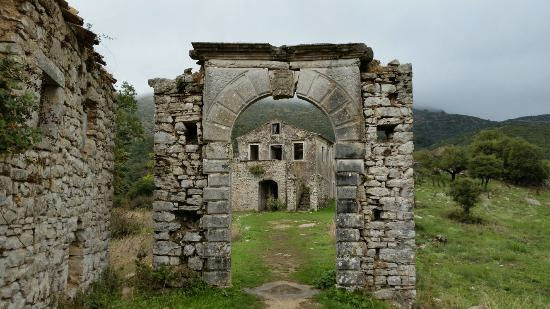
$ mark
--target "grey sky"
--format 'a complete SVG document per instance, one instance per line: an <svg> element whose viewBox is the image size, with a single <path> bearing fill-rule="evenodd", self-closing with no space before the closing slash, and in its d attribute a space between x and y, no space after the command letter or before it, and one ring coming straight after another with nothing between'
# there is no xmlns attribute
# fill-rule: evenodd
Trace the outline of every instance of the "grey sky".
<svg viewBox="0 0 550 309"><path fill-rule="evenodd" d="M184 1L168 0L69 0L96 32L110 35L114 40L105 40L97 50L106 57L108 68L119 81L127 80L135 86L140 94L151 93L146 80L155 77L172 78L182 73L185 68L197 66L188 56L191 41L263 42L277 45L307 43L334 43L363 42L372 47L376 58L385 63L395 58L413 64L415 105L440 108L449 112L466 114L496 120L550 112L550 0L509 1L505 0L465 0L459 1L429 0L386 0L382 1L350 0L188 0Z"/></svg>

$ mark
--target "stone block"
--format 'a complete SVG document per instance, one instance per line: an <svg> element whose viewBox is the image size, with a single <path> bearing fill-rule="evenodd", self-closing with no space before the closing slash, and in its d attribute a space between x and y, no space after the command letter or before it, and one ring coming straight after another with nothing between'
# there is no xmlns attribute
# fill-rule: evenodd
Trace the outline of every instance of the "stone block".
<svg viewBox="0 0 550 309"><path fill-rule="evenodd" d="M344 257L340 258L336 258L336 268L339 270L360 270L361 268L361 263L360 258L356 257Z"/></svg>
<svg viewBox="0 0 550 309"><path fill-rule="evenodd" d="M205 174L220 173L228 173L230 170L230 162L227 160L216 160L204 159L203 162L203 171Z"/></svg>
<svg viewBox="0 0 550 309"><path fill-rule="evenodd" d="M207 272L203 272L203 278L205 282L211 285L222 287L224 287L229 286L230 282L230 272L228 271L205 271Z"/></svg>
<svg viewBox="0 0 550 309"><path fill-rule="evenodd" d="M337 159L336 162L336 171L339 172L353 172L360 173L360 174L364 173L364 160L362 159Z"/></svg>
<svg viewBox="0 0 550 309"><path fill-rule="evenodd" d="M230 188L228 187L219 187L214 188L208 187L204 189L203 200L206 201L227 200L229 199L230 193Z"/></svg>
<svg viewBox="0 0 550 309"><path fill-rule="evenodd" d="M44 54L41 50L35 50L34 55L36 58L38 66L45 74L49 79L52 82L59 87L65 87L65 76L61 70L48 58Z"/></svg>
<svg viewBox="0 0 550 309"><path fill-rule="evenodd" d="M188 259L188 264L187 264L190 269L197 271L199 271L203 269L203 259L195 256Z"/></svg>
<svg viewBox="0 0 550 309"><path fill-rule="evenodd" d="M365 242L359 241L361 242L337 242L336 245L337 253L337 257L349 257L347 256L356 257L361 257L366 256L367 252L367 247Z"/></svg>
<svg viewBox="0 0 550 309"><path fill-rule="evenodd" d="M342 286L364 286L366 282L366 278L364 273L362 272L364 271L342 270L338 270L336 276L336 281L337 285Z"/></svg>
<svg viewBox="0 0 550 309"><path fill-rule="evenodd" d="M364 215L362 214L344 213L339 213L336 217L336 223L338 227L343 228L357 228L362 229L364 226Z"/></svg>
<svg viewBox="0 0 550 309"><path fill-rule="evenodd" d="M229 258L230 256L231 251L231 247L230 243L226 242L208 242L204 243L204 254L203 252L204 257L214 257Z"/></svg>
<svg viewBox="0 0 550 309"><path fill-rule="evenodd" d="M340 199L356 199L357 197L357 187L355 186L338 186L337 189L337 198Z"/></svg>
<svg viewBox="0 0 550 309"><path fill-rule="evenodd" d="M360 234L358 229L341 228L336 230L336 240L339 242L355 241L359 241L360 237Z"/></svg>
<svg viewBox="0 0 550 309"><path fill-rule="evenodd" d="M342 199L338 199L337 202L337 212L338 214L343 213L357 213L359 208L357 201L354 199L346 200Z"/></svg>
<svg viewBox="0 0 550 309"><path fill-rule="evenodd" d="M351 172L344 172L342 173L337 173L336 176L336 185L339 186L355 186L359 185L359 183L360 179L359 174Z"/></svg>
<svg viewBox="0 0 550 309"><path fill-rule="evenodd" d="M228 214L229 212L229 205L228 201L209 201L207 204L207 213L210 214Z"/></svg>
<svg viewBox="0 0 550 309"><path fill-rule="evenodd" d="M202 238L200 234L196 232L186 232L183 238L183 241L188 242L197 242L201 241Z"/></svg>
<svg viewBox="0 0 550 309"><path fill-rule="evenodd" d="M177 256L181 255L181 246L173 242L169 241L156 241L154 244L153 250L153 254L156 255L173 256Z"/></svg>
<svg viewBox="0 0 550 309"><path fill-rule="evenodd" d="M230 185L230 178L229 174L209 174L208 177L208 186L211 187L229 187Z"/></svg>
<svg viewBox="0 0 550 309"><path fill-rule="evenodd" d="M207 241L212 242L230 242L231 240L231 233L229 228L209 228L206 233L206 237Z"/></svg>
<svg viewBox="0 0 550 309"><path fill-rule="evenodd" d="M205 154L207 159L213 159L226 160L231 158L230 148L230 144L225 142L209 142L205 147Z"/></svg>
<svg viewBox="0 0 550 309"><path fill-rule="evenodd" d="M174 203L170 202L160 201L154 201L153 204L153 209L155 212L166 211L171 211L175 210L175 208Z"/></svg>
<svg viewBox="0 0 550 309"><path fill-rule="evenodd" d="M207 270L220 270L229 271L231 267L231 259L229 258L210 257L206 259L206 263L205 268Z"/></svg>
<svg viewBox="0 0 550 309"><path fill-rule="evenodd" d="M200 220L200 225L201 227L210 229L211 228L229 228L231 223L231 217L228 215L204 215Z"/></svg>
<svg viewBox="0 0 550 309"><path fill-rule="evenodd" d="M365 154L365 143L354 143L350 142L348 143L336 143L335 148L335 159L360 159L364 158Z"/></svg>

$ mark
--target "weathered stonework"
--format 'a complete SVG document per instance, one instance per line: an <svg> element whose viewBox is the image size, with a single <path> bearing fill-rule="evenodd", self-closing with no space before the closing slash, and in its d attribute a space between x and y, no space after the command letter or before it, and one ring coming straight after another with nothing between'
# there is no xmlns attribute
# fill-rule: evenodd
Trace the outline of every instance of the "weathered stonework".
<svg viewBox="0 0 550 309"><path fill-rule="evenodd" d="M231 202L233 210L264 210L265 196L262 197L262 183L270 180L276 182L278 194L277 199L285 204L288 211L301 210L316 210L329 200L335 198L335 181L333 143L318 134L298 128L276 118L236 138L235 149L235 155L231 167ZM279 161L271 158L270 145L280 145L282 150L282 157ZM302 143L302 156L298 161L294 157L294 143ZM257 159L251 159L250 153L250 144L258 147ZM255 175L249 170L253 167L261 167L264 172L259 175ZM272 124L278 124L280 130L279 134L272 134Z"/></svg>
<svg viewBox="0 0 550 309"><path fill-rule="evenodd" d="M372 61L372 50L363 44L326 44L274 47L268 44L193 43L194 50L189 54L202 65L200 73L182 75L175 80L152 79L149 84L155 89L156 115L156 166L155 221L155 265L165 264L184 265L201 272L207 282L220 286L230 285L231 167L232 151L230 136L236 118L247 106L266 96L283 97L297 96L314 104L327 114L332 123L336 139L334 148L337 207L336 221L337 227L337 286L349 289L368 289L376 298L389 300L405 307L413 307L415 299L415 269L414 246L412 145L412 74L410 64L400 65L394 60L385 68ZM196 126L198 136L189 144L185 139L186 121Z"/></svg>
<svg viewBox="0 0 550 309"><path fill-rule="evenodd" d="M113 193L112 186L114 114L114 79L103 69L101 56L94 52L93 45L97 43L96 35L83 28L83 21L65 1L43 0L38 1L2 0L0 4L0 52L4 57L8 54L23 63L31 83L26 87L40 100L40 109L31 122L42 130L42 140L33 149L21 154L0 157L0 308L41 308L53 306L58 295L72 295L79 289L84 289L100 276L108 261L109 217Z"/></svg>

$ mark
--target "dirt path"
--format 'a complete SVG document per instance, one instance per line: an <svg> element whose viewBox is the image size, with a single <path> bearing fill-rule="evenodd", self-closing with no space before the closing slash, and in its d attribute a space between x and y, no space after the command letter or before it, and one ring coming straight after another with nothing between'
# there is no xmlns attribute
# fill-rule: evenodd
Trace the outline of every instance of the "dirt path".
<svg viewBox="0 0 550 309"><path fill-rule="evenodd" d="M287 230L295 223L291 220L279 220L275 221L270 221L270 232L269 236L270 248L262 257L265 263L270 269L274 277L277 281L268 283L256 288L246 290L263 298L266 308L281 309L287 309L300 308L304 309L317 308L321 306L309 299L319 292L312 287L296 283L291 281L291 274L297 271L302 264L306 262L299 249L292 245L290 241L291 236Z"/></svg>

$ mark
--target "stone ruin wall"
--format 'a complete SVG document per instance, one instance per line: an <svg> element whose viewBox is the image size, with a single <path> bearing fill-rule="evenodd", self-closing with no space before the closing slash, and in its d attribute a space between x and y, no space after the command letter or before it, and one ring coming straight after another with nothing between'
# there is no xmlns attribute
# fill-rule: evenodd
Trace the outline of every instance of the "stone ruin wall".
<svg viewBox="0 0 550 309"><path fill-rule="evenodd" d="M42 0L38 1L0 0L0 51L3 57L8 55L17 58L23 63L30 79L28 87L40 101L40 108L32 122L42 130L42 141L24 154L8 155L0 159L0 308L49 307L62 294L74 294L78 288L85 288L100 275L108 263L109 219L113 193L112 189L114 112L114 80L102 67L103 59L92 49L97 40L95 35L82 27L83 22L65 1Z"/></svg>
<svg viewBox="0 0 550 309"><path fill-rule="evenodd" d="M405 307L413 307L416 295L415 253L413 204L412 115L412 72L410 64L400 65L396 60L383 67L373 60L366 67L362 64L359 76L364 128L363 133L352 128L336 129L337 141L335 147L337 198L337 258L337 286L349 289L363 288L373 293L375 298L391 301ZM199 73L192 74L188 71L175 80L161 79L150 80L150 85L155 89L156 119L155 151L156 155L155 175L157 188L154 201L155 243L153 250L155 266L166 264L187 267L201 273L206 282L220 286L230 285L230 228L231 224L230 205L230 171L231 145L224 127L215 125L216 121L226 121L218 115L207 119L203 109L208 92L204 88L204 66ZM311 86L297 85L297 90L303 97L318 104L314 97L326 92L327 83L318 78ZM185 144L185 132L187 124L195 125L199 136L196 144ZM250 97L242 82L236 81L223 91L235 91L242 98ZM306 80L315 72L315 65L302 64ZM239 61L211 61L210 65L218 63L239 68ZM261 85L263 78L258 69L251 69L248 74L260 78L254 82ZM255 61L254 68L261 67L262 61ZM359 140L345 139L349 136L359 136ZM266 61L268 65L277 66L281 64ZM204 126L208 126L208 136L204 135ZM382 131L387 139L378 138ZM223 69L228 75L232 69ZM333 118L333 123L341 119Z"/></svg>

